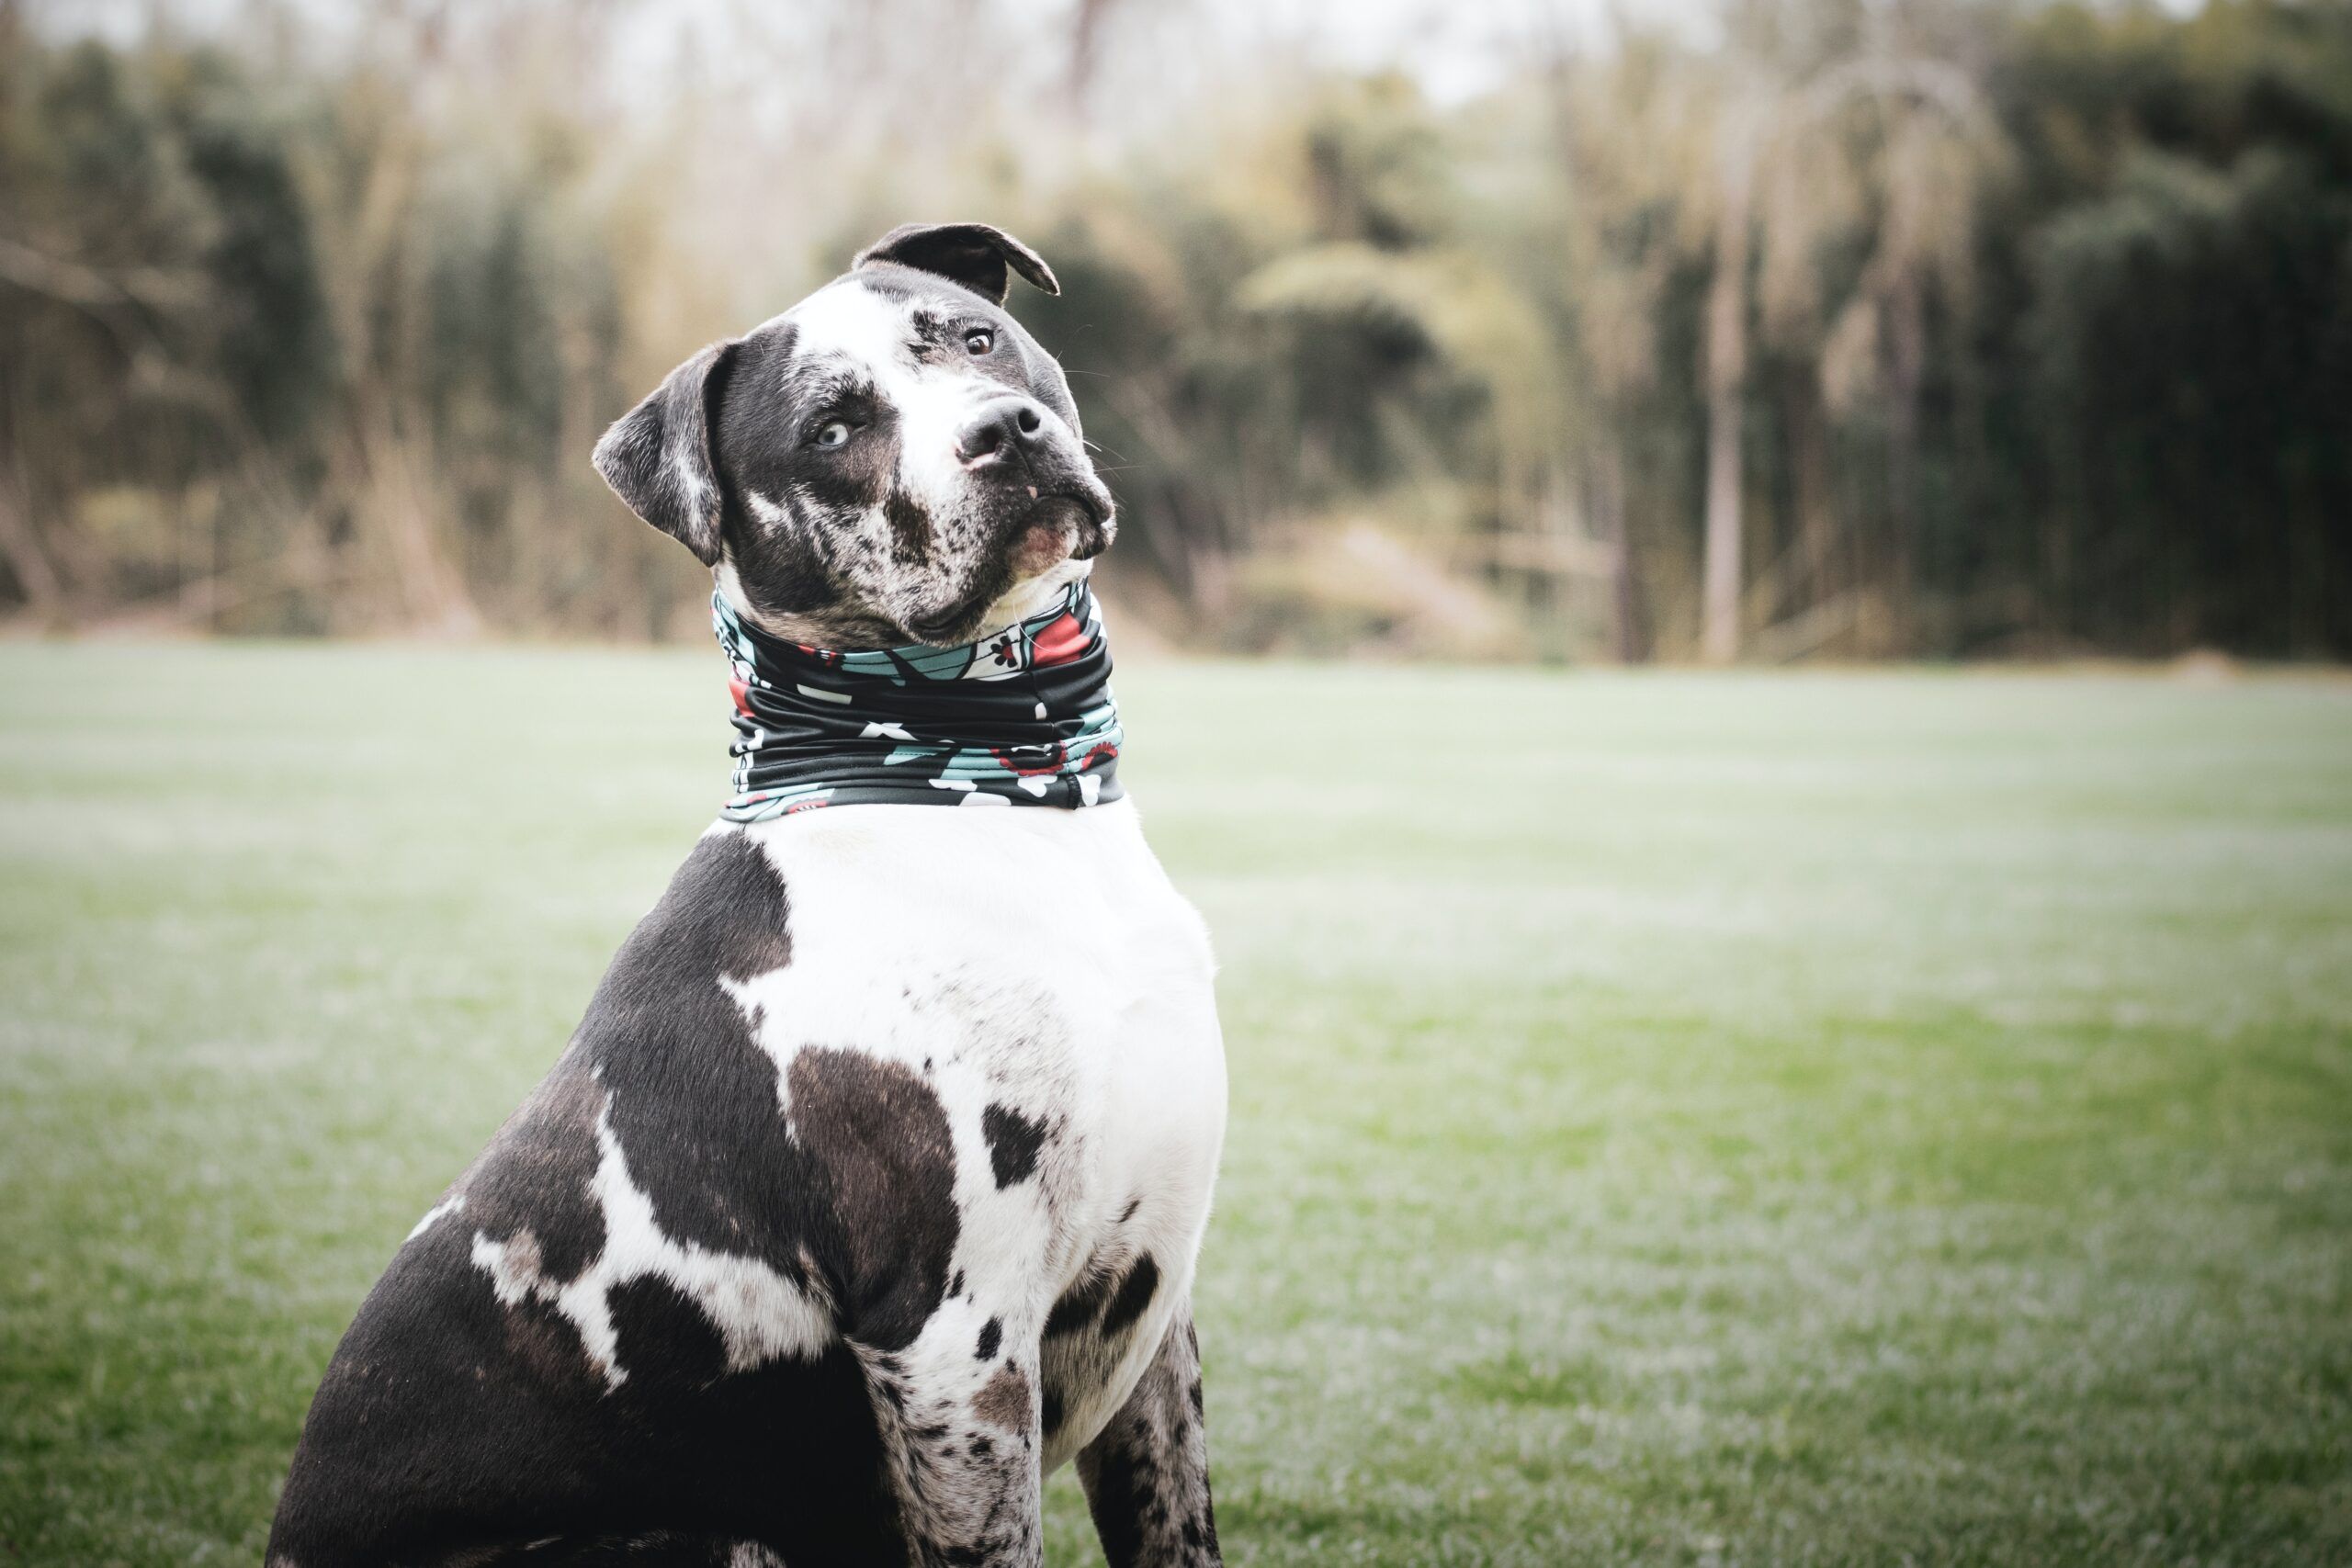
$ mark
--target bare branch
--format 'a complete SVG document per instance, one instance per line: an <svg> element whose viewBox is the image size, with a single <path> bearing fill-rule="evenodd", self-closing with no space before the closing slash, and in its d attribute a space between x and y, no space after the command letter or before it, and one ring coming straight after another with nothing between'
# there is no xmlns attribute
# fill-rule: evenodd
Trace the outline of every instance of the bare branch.
<svg viewBox="0 0 2352 1568"><path fill-rule="evenodd" d="M152 267L133 267L109 273L74 261L50 255L15 241L0 238L0 280L58 301L91 310L136 305L164 312L198 308L209 299L209 291L199 276Z"/></svg>

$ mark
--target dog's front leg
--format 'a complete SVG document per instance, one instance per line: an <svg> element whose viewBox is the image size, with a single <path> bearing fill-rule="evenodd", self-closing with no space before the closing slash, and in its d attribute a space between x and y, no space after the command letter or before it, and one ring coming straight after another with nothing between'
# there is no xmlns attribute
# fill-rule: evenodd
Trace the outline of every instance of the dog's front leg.
<svg viewBox="0 0 2352 1568"><path fill-rule="evenodd" d="M1023 1351L992 1316L976 1326L972 1314L951 1307L936 1314L912 1345L895 1354L861 1351L891 1464L911 1562L918 1568L1033 1568L1042 1563L1039 1375L1033 1336Z"/></svg>
<svg viewBox="0 0 2352 1568"><path fill-rule="evenodd" d="M1222 1563L1211 1498L1200 1361L1188 1301L1172 1318L1157 1355L1123 1407L1078 1457L1078 1467L1109 1568L1216 1568Z"/></svg>

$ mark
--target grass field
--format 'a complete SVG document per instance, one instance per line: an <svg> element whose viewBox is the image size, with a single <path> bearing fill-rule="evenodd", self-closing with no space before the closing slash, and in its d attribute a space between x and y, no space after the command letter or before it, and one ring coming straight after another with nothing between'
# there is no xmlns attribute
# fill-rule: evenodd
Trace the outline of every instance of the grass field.
<svg viewBox="0 0 2352 1568"><path fill-rule="evenodd" d="M1217 933L1236 1111L1199 1292L1221 1521L1237 1563L2352 1562L2352 682L2263 679L2210 690L2146 678L1931 674L1685 677L1158 664L1122 671L1132 782L1160 853ZM707 819L722 778L723 702L715 654L340 648L14 646L0 662L0 1562L51 1564L254 1562L309 1392L347 1316L399 1238L558 1052L605 959ZM1052 1485L1050 1562L1096 1562L1074 1482Z"/></svg>

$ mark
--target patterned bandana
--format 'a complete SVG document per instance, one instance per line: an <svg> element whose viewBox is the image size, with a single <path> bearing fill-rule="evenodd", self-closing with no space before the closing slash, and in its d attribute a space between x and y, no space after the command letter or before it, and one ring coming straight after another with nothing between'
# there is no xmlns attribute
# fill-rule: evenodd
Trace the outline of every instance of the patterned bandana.
<svg viewBox="0 0 2352 1568"><path fill-rule="evenodd" d="M1123 737L1108 681L1111 661L1099 609L1082 579L1046 611L967 646L854 651L820 650L777 638L746 623L721 592L713 597L715 631L730 664L736 729L731 796L723 816L743 823L820 807L859 804L1090 807L1122 797L1115 764Z"/></svg>

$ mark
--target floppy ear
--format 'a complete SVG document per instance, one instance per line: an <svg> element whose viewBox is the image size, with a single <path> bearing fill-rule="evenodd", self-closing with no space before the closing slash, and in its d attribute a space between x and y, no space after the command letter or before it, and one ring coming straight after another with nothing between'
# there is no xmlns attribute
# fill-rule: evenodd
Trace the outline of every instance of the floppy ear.
<svg viewBox="0 0 2352 1568"><path fill-rule="evenodd" d="M1050 268L1037 254L1004 231L981 223L904 224L887 233L854 258L853 268L878 262L895 263L944 276L1002 306L1009 293L1011 270L1050 296L1059 294L1058 283Z"/></svg>
<svg viewBox="0 0 2352 1568"><path fill-rule="evenodd" d="M674 369L656 389L609 428L594 449L594 466L618 496L645 522L678 538L707 566L719 559L722 499L712 455L708 406L736 344L729 342L708 346Z"/></svg>

